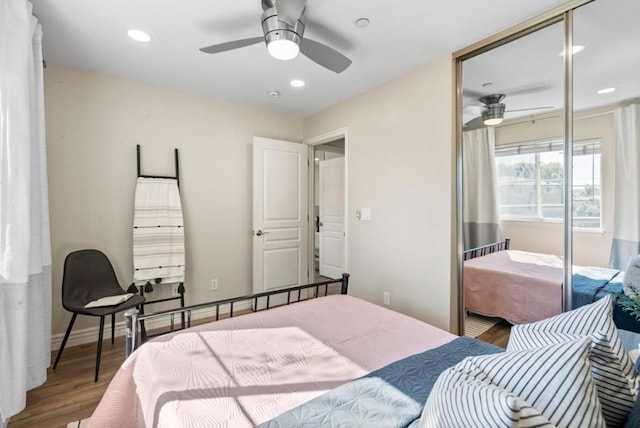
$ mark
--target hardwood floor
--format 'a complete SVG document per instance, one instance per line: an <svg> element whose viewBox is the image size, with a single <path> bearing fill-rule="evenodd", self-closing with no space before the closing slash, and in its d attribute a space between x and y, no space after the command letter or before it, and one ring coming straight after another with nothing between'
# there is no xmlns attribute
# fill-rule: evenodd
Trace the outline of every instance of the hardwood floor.
<svg viewBox="0 0 640 428"><path fill-rule="evenodd" d="M93 381L95 365L96 345L95 343L66 348L56 371L49 369L47 381L41 386L27 393L27 409L10 419L9 428L47 428L66 427L69 422L90 417L115 373L124 360L124 337L117 337L113 346L109 339L104 341L103 346L100 376L97 384ZM506 347L511 326L503 320L478 338L501 347ZM52 355L52 363L55 358L55 351Z"/></svg>
<svg viewBox="0 0 640 428"><path fill-rule="evenodd" d="M48 369L47 380L43 385L27 393L27 405L24 411L11 418L8 428L31 427L66 427L69 422L89 417L97 405L111 379L124 360L124 337L116 337L115 344L111 345L110 339L104 341L103 346L99 381L93 382L94 377L96 350L96 343L81 345L65 349L60 361L56 370ZM52 355L52 362L55 360L55 351Z"/></svg>
<svg viewBox="0 0 640 428"><path fill-rule="evenodd" d="M478 339L498 346L506 349L508 342L511 328L511 324L503 320L478 337Z"/></svg>

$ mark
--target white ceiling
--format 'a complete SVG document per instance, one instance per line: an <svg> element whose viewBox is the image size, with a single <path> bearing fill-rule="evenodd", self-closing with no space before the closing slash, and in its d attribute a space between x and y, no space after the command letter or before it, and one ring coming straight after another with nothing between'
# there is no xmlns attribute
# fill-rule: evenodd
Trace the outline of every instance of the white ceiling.
<svg viewBox="0 0 640 428"><path fill-rule="evenodd" d="M352 66L339 75L324 69L303 56L284 62L270 58L263 43L215 55L203 54L198 48L219 43L261 35L260 17L262 12L260 0L32 0L35 13L42 24L44 33L44 55L47 62L93 71L299 116L309 115L408 72L433 59L454 51L563 3L563 0L460 0L452 1L430 0L309 0L305 15L310 21L304 35L333 47L353 60ZM125 32L133 28L146 31L154 38L150 43L142 44L131 40ZM302 78L308 83L304 89L294 89L288 85L292 78ZM354 20L367 17L371 23L367 28L356 28ZM271 90L281 91L281 97L275 100L266 94Z"/></svg>

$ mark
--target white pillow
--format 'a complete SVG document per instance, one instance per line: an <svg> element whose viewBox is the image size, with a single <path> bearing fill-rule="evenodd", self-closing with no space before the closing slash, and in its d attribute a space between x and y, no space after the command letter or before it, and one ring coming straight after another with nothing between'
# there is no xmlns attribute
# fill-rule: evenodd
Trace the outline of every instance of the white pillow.
<svg viewBox="0 0 640 428"><path fill-rule="evenodd" d="M496 427L500 426L517 427L605 427L594 383L591 377L588 356L592 339L585 337L571 341L535 349L467 358L441 374L435 384L425 405L419 424L420 428L445 427Z"/></svg>
<svg viewBox="0 0 640 428"><path fill-rule="evenodd" d="M622 426L633 406L638 392L639 378L619 336L612 318L612 301L610 295L591 304L535 323L512 326L507 351L512 351L535 348L581 337L592 337L592 343L589 357L591 364L591 371L602 407L603 415L609 427Z"/></svg>
<svg viewBox="0 0 640 428"><path fill-rule="evenodd" d="M627 266L624 272L623 282L623 286L624 292L629 298L636 299L640 298L638 294L640 291L640 254L629 258Z"/></svg>

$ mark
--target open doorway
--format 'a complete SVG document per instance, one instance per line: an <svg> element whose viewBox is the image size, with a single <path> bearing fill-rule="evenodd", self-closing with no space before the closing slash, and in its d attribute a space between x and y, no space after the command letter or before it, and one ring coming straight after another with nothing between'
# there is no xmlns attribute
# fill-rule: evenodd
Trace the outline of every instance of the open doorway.
<svg viewBox="0 0 640 428"><path fill-rule="evenodd" d="M310 168L309 173L309 256L309 280L315 282L339 278L343 273L348 272L347 193L347 144L348 140L346 128L304 141L309 147Z"/></svg>
<svg viewBox="0 0 640 428"><path fill-rule="evenodd" d="M344 211L346 190L345 185L345 139L341 138L336 140L314 146L314 158L313 226L314 230L313 241L314 267L313 278L314 282L330 279L337 279L345 270L344 262L345 248L345 218Z"/></svg>

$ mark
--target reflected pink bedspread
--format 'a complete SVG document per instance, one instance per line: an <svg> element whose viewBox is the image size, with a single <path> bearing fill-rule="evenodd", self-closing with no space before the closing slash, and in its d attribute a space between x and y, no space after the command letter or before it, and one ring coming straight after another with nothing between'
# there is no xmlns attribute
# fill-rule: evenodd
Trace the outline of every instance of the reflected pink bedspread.
<svg viewBox="0 0 640 428"><path fill-rule="evenodd" d="M468 310L486 315L496 316L515 323L526 323L533 322L562 313L562 302L563 262L561 258L553 255L533 253L513 250L507 250L464 261L464 281L465 305Z"/></svg>
<svg viewBox="0 0 640 428"><path fill-rule="evenodd" d="M88 427L247 427L262 423L339 385L397 360L441 345L455 339L454 335L414 319L349 296L340 295L320 298L284 307L211 323L157 339L142 346L119 369L90 420Z"/></svg>

